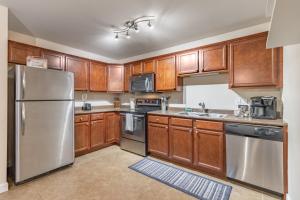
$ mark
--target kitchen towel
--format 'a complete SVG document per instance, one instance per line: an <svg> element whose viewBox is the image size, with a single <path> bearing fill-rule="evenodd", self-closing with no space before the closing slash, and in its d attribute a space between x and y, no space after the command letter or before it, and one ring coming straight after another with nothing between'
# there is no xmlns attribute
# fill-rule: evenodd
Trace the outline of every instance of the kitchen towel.
<svg viewBox="0 0 300 200"><path fill-rule="evenodd" d="M134 128L133 127L133 115L130 113L126 113L125 117L126 119L125 130L128 131L132 132Z"/></svg>

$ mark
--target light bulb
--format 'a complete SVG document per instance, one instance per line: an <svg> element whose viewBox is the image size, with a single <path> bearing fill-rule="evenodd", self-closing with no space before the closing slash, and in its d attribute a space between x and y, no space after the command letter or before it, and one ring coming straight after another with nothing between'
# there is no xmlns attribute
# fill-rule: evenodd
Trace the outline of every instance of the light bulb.
<svg viewBox="0 0 300 200"><path fill-rule="evenodd" d="M127 31L126 36L127 39L130 39L132 37L128 34L130 33Z"/></svg>
<svg viewBox="0 0 300 200"><path fill-rule="evenodd" d="M148 22L148 27L151 29L155 28L154 27L151 23L151 21Z"/></svg>
<svg viewBox="0 0 300 200"><path fill-rule="evenodd" d="M136 23L134 27L136 33L140 32L139 31L138 25Z"/></svg>

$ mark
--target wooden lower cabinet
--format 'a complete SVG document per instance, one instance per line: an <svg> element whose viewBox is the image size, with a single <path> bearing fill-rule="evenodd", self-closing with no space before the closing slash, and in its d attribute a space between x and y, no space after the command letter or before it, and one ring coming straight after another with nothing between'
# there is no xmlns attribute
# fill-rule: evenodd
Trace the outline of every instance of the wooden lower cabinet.
<svg viewBox="0 0 300 200"><path fill-rule="evenodd" d="M108 143L118 143L120 139L120 118L119 114L113 113L113 112L111 113L105 113L105 117L106 125L105 123L106 129L105 142Z"/></svg>
<svg viewBox="0 0 300 200"><path fill-rule="evenodd" d="M148 115L148 150L151 155L160 157L176 163L182 164L194 169L220 177L225 177L225 138L223 130L223 122L203 120L193 120L193 119L153 115Z"/></svg>
<svg viewBox="0 0 300 200"><path fill-rule="evenodd" d="M163 157L168 157L169 155L169 134L168 125L149 123L148 124L148 151L151 153L153 153Z"/></svg>
<svg viewBox="0 0 300 200"><path fill-rule="evenodd" d="M104 120L98 120L94 121L91 121L91 149L96 149L102 147L105 143L105 124Z"/></svg>
<svg viewBox="0 0 300 200"><path fill-rule="evenodd" d="M109 146L115 143L119 143L120 133L120 117L119 113L109 112L111 113L98 113L79 115L75 115L75 155L78 156L97 150L101 148Z"/></svg>
<svg viewBox="0 0 300 200"><path fill-rule="evenodd" d="M170 137L170 158L176 161L183 163L192 164L193 162L193 130L191 126L191 128L176 126L170 126L170 133L169 131Z"/></svg>
<svg viewBox="0 0 300 200"><path fill-rule="evenodd" d="M225 158L224 137L224 133L222 132L211 131L207 130L195 129L194 136L194 165L207 172L215 174L222 176L225 175L225 161L224 156Z"/></svg>
<svg viewBox="0 0 300 200"><path fill-rule="evenodd" d="M75 155L81 155L89 151L90 147L90 122L78 122L80 123L75 123Z"/></svg>

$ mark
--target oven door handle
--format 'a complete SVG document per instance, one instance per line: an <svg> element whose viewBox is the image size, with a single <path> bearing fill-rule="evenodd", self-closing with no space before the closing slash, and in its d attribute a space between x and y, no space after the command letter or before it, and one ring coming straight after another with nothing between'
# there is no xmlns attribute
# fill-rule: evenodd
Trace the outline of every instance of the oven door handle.
<svg viewBox="0 0 300 200"><path fill-rule="evenodd" d="M133 114L133 117L144 118L145 118L145 115L143 115ZM120 113L121 116L126 116L126 113Z"/></svg>

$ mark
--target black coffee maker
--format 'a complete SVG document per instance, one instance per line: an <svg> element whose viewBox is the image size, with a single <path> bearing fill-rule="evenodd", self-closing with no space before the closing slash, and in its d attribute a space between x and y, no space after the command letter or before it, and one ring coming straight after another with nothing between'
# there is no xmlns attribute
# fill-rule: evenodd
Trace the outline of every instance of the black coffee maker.
<svg viewBox="0 0 300 200"><path fill-rule="evenodd" d="M277 98L272 96L259 96L255 97L251 97L250 112L250 114L252 118L261 119L276 119L277 117Z"/></svg>

